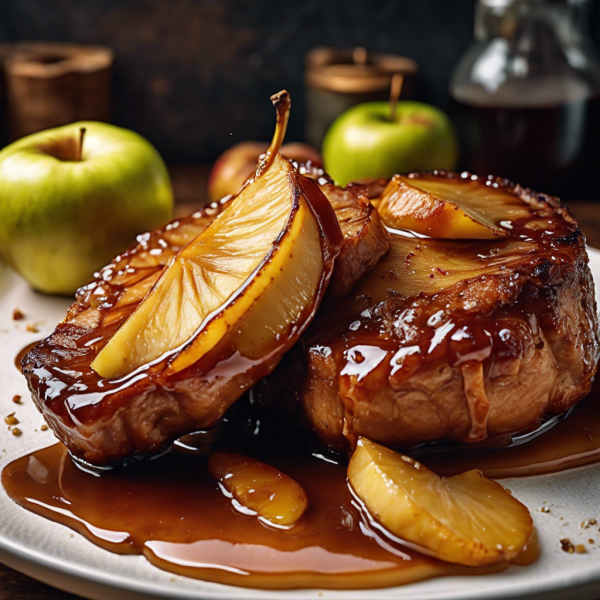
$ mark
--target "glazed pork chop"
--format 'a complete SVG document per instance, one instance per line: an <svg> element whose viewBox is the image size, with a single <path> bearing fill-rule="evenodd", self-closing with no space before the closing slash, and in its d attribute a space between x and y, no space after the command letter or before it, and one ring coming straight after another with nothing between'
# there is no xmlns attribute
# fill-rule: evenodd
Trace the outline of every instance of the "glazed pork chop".
<svg viewBox="0 0 600 600"><path fill-rule="evenodd" d="M219 372L190 368L173 377L162 377L160 369L150 368L151 378L144 373L126 378L103 378L90 365L157 283L167 267L181 249L193 240L232 203L229 197L186 218L175 220L162 229L139 236L137 244L99 272L90 284L80 289L65 319L48 338L44 340L23 358L22 366L35 403L57 435L69 448L72 454L94 464L108 464L129 456L159 452L174 438L186 432L214 425L227 407L253 383L268 374L281 357L281 350L263 364L250 365L235 377L226 360ZM337 189L325 177L320 183L332 204L328 204L318 186L300 173L306 171L302 169L295 175L318 206L321 198L333 216L332 205L338 218L342 234L331 287L339 298L371 269L388 249L388 235L376 211L364 196L365 188L357 185L348 191ZM289 322L289 341L297 339L304 325ZM325 232L321 243L329 244Z"/></svg>
<svg viewBox="0 0 600 600"><path fill-rule="evenodd" d="M332 302L345 298L355 285L363 276L371 271L389 248L389 237L378 212L368 200L370 190L367 185L354 184L341 188L331 183L321 183L319 187L329 201L334 210L344 237L331 281L327 293L327 301Z"/></svg>
<svg viewBox="0 0 600 600"><path fill-rule="evenodd" d="M297 407L323 441L338 449L350 449L360 435L392 447L407 447L439 440L479 442L535 429L546 417L563 413L588 393L599 358L598 317L584 239L571 215L553 198L495 178L479 178L466 174L438 173L412 176L412 182L461 201L477 198L476 203L498 213L497 226L503 228L503 238L481 241L433 239L400 231L391 232L390 250L347 301L331 310L321 309L288 364L296 362ZM270 398L269 386L278 389L278 371L267 379L263 397Z"/></svg>

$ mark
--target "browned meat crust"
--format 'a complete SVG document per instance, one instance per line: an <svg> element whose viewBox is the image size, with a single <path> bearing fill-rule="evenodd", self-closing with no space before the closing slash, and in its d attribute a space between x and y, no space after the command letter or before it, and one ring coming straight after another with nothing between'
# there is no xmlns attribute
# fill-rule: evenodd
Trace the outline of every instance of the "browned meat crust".
<svg viewBox="0 0 600 600"><path fill-rule="evenodd" d="M338 187L331 183L326 183L319 186L333 207L344 237L334 272L328 291L328 299L332 301L343 299L359 280L372 270L380 259L389 250L389 243L386 229L373 205L369 201L366 187L359 184L352 184L344 189Z"/></svg>
<svg viewBox="0 0 600 600"><path fill-rule="evenodd" d="M308 203L321 229L322 270L310 303L301 310L281 335L269 337L269 349L259 359L242 356L234 342L235 335L226 336L199 361L173 375L168 374L169 355L119 379L103 379L91 367L92 361L145 296L176 252L203 229L220 207L216 205L154 232L139 237L139 243L97 274L93 282L78 291L77 300L70 308L66 318L48 338L44 340L23 358L22 367L35 403L57 435L76 456L94 464L103 465L134 455L160 452L169 442L187 432L212 427L228 407L253 384L270 372L310 322L325 292L343 238L333 210L314 182L307 178L298 176L292 211L298 210L299 202Z"/></svg>
<svg viewBox="0 0 600 600"><path fill-rule="evenodd" d="M65 319L50 336L25 356L22 362L25 375L35 403L58 436L74 454L91 463L104 464L132 454L150 454L158 452L173 438L191 430L211 427L235 398L256 381L271 372L281 356L281 349L273 353L273 360L240 367L241 373L232 378L222 357L233 355L235 348L217 347L211 353L214 364L221 363L220 369L197 371L193 367L166 382L158 375L144 378L140 383L130 381L123 383L103 380L90 368L90 364L118 328L134 310L161 275L165 267L177 252L203 230L226 206L228 198L185 218L176 220L161 229L139 236L137 244L99 272L93 282L77 291L75 303L71 306ZM338 287L350 287L371 268L388 249L387 233L371 205L356 192L344 194L342 203L332 189L328 188L333 201L344 206L342 253L335 266L341 270ZM326 178L321 183L328 186Z"/></svg>
<svg viewBox="0 0 600 600"><path fill-rule="evenodd" d="M517 196L531 207L531 217L513 222L509 238L499 242L459 242L392 236L390 250L349 300L332 310L322 308L296 351L296 361L303 360L306 374L297 393L301 412L323 441L338 449L350 449L360 434L395 448L446 439L472 443L534 429L545 417L563 413L588 393L599 359L599 334L594 290L584 240L570 214L554 199L499 179L478 180L483 184ZM439 173L428 177L444 177L456 182L476 180L471 176ZM276 386L279 375L276 370L267 381Z"/></svg>

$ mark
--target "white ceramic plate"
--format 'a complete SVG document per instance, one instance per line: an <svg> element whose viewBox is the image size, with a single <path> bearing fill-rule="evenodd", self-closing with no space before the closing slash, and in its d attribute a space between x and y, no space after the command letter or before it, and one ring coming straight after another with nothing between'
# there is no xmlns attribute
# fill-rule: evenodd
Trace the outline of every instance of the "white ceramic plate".
<svg viewBox="0 0 600 600"><path fill-rule="evenodd" d="M568 599L589 600L600 596L600 525L582 530L579 525L586 519L600 518L600 464L551 475L508 480L504 482L531 510L539 536L541 556L537 562L527 567L512 566L502 573L488 576L440 578L395 588L377 590L341 591L315 590L265 591L231 587L172 575L153 567L142 556L121 556L100 549L69 529L20 508L0 490L0 561L34 578L93 600L190 599L266 599L289 600L312 599L435 600L473 600L507 598L557 600ZM24 435L14 437L0 420L0 469L17 457L51 444L55 441L51 431L41 432L42 419L29 396L25 381L14 365L15 356L25 345L48 335L63 317L69 304L67 300L47 297L33 293L22 279L0 266L0 382L2 417L15 409ZM566 536L575 544L586 543L587 554L566 554L561 549L560 540ZM600 251L590 250L591 265L596 281L600 283ZM20 321L12 321L12 310L21 309L27 318ZM23 405L12 404L14 394L23 395ZM27 330L27 324L36 324L40 332L34 333ZM549 514L538 511L543 505L551 508ZM595 544L588 544L588 538L595 538Z"/></svg>

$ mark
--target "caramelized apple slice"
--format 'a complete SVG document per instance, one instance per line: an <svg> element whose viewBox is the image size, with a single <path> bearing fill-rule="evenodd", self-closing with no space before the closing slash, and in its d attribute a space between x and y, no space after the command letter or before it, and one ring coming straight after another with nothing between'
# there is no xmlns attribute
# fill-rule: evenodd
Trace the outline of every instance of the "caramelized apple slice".
<svg viewBox="0 0 600 600"><path fill-rule="evenodd" d="M425 553L450 562L470 566L477 566L512 560L524 549L533 531L533 524L528 509L499 484L484 477L480 471L474 470L448 478L440 477L410 457L394 452L365 438L360 438L348 468L348 479L354 491L372 517L394 535L416 546Z"/></svg>
<svg viewBox="0 0 600 600"><path fill-rule="evenodd" d="M308 505L308 499L304 490L297 482L270 465L242 455L231 453L216 452L210 456L208 465L210 473L243 508L256 514L261 518L276 526L287 527L293 526L305 511Z"/></svg>
<svg viewBox="0 0 600 600"><path fill-rule="evenodd" d="M389 252L381 258L359 289L368 294L376 301L384 301L389 295L390 291L409 297L422 293L434 294L464 280L486 275L491 276L502 274L506 269L517 268L526 256L534 258L536 254L536 244L530 240L507 239L497 244L490 244L489 249L479 241L467 241L422 239L400 235L392 232L389 237Z"/></svg>
<svg viewBox="0 0 600 600"><path fill-rule="evenodd" d="M428 178L427 175L410 177L395 175L390 181L380 198L374 202L383 220L388 227L410 230L433 238L452 239L491 239L507 237L510 220L530 216L531 212L527 204L514 195L482 182L455 178L439 179Z"/></svg>
<svg viewBox="0 0 600 600"><path fill-rule="evenodd" d="M325 265L330 263L333 246L340 247L341 233L330 208L320 210L312 205L327 204L313 182L300 176L292 165L277 154L289 112L289 100L286 107L278 106L278 125L272 145L256 176L209 226L179 251L150 292L97 356L91 366L103 378L117 378L173 353L166 371L167 376L177 373L197 362L226 337L246 359L260 358L270 351L270 347L313 303L323 290ZM323 245L323 227L320 219L330 215L329 232L336 238Z"/></svg>

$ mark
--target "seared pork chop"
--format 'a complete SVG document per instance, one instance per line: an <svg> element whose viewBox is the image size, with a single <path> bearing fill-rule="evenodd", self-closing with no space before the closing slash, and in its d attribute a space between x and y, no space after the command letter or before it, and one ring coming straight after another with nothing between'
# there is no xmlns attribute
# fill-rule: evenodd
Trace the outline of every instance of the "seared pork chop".
<svg viewBox="0 0 600 600"><path fill-rule="evenodd" d="M495 241L453 241L416 237L407 232L391 233L390 250L349 299L332 309L321 309L295 352L300 410L323 441L338 449L352 448L359 435L396 448L440 440L475 442L535 429L545 417L564 413L588 392L599 361L599 335L594 289L583 237L574 220L556 199L492 177L486 179L464 174L439 173L410 177L452 188L452 194L482 194L490 204L507 205L506 220L501 221L508 237ZM263 385L264 398L272 397L269 386L276 390L281 376L276 370Z"/></svg>
<svg viewBox="0 0 600 600"><path fill-rule="evenodd" d="M372 270L380 259L389 249L388 235L379 215L368 199L368 188L357 183L343 189L331 183L320 184L321 189L334 209L344 237L327 294L329 301L336 301L344 298L360 279Z"/></svg>
<svg viewBox="0 0 600 600"><path fill-rule="evenodd" d="M23 369L36 404L56 433L74 455L94 464L106 464L134 454L148 454L158 452L176 436L200 428L209 428L220 418L224 410L253 383L270 372L281 355L261 366L251 366L240 377L234 377L224 366L221 373L209 373L188 368L182 376L164 379L156 375L152 380L143 374L125 382L100 377L90 366L118 329L136 309L161 276L178 251L195 238L229 205L232 199L223 199L188 217L171 222L164 228L139 236L137 245L125 252L98 273L93 282L79 290L65 319L52 334L23 358ZM344 238L336 265L342 275L334 276L336 290L341 293L356 283L388 249L387 233L377 214L362 194L362 186L350 192L333 189L327 179L320 182L336 208ZM326 201L314 184L305 178L305 186ZM301 327L290 324L295 339L301 332Z"/></svg>

